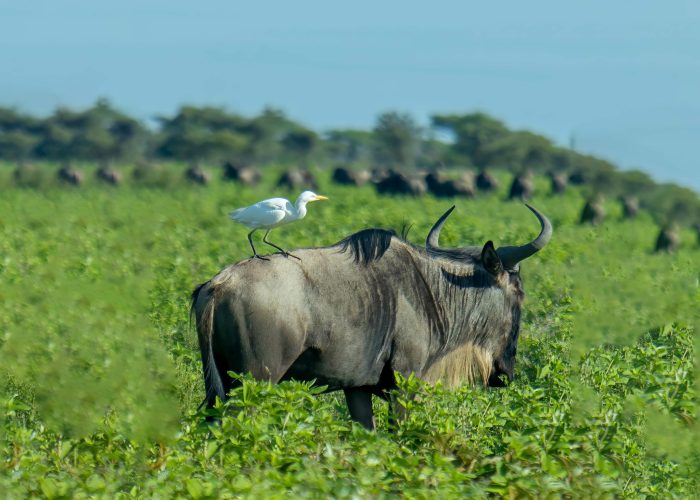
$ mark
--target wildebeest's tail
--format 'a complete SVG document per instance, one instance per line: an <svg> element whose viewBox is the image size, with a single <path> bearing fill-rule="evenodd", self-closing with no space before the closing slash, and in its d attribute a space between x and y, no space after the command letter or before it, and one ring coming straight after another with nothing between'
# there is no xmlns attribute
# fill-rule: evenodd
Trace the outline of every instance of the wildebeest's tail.
<svg viewBox="0 0 700 500"><path fill-rule="evenodd" d="M205 398L200 407L206 403L209 407L213 406L217 396L223 401L226 399L226 394L224 389L224 385L216 365L212 345L213 326L216 301L215 295L210 288L204 308L199 311L196 307L199 295L202 289L207 283L200 285L193 291L190 315L195 314L198 337L202 362L206 394Z"/></svg>

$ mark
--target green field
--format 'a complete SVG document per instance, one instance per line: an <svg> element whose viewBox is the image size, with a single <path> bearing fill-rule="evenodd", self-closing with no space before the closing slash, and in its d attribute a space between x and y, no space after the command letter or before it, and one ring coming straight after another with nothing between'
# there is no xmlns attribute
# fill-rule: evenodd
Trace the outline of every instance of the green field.
<svg viewBox="0 0 700 500"><path fill-rule="evenodd" d="M521 266L527 294L514 383L499 391L467 386L453 392L408 378L400 390L418 396L408 400L409 416L394 434L386 430L386 403L375 401L379 429L372 434L351 423L341 394L314 396L318 389L294 382L273 386L248 380L218 412L222 426L207 426L197 408L204 395L196 336L188 316L190 291L226 265L250 256L245 230L226 217L229 210L271 196L297 196L273 188L274 172L266 171L264 184L250 189L217 180L204 189L173 181L167 190L127 184L114 189L89 182L79 189L49 185L40 190L13 188L6 168L0 176L0 366L3 373L0 397L0 494L3 498L164 497L302 496L456 498L466 495L541 496L695 496L700 487L700 436L697 423L697 321L700 250L691 231L682 232L683 245L676 255L651 253L658 228L647 213L632 221L623 221L615 200L608 200L608 220L600 227L577 225L584 195L572 189L563 197L549 197L546 178L538 179L539 194L531 202L550 217L556 229L551 245ZM328 245L364 227L411 228L407 239L421 245L431 225L454 201L458 207L443 230L442 246L481 244L492 238L497 245L529 241L538 231L537 221L520 203L504 202L504 192L469 200L378 197L371 187L354 188L331 185L328 172L320 172L321 192L330 202L311 205L306 220L275 231L273 241L287 248Z"/></svg>

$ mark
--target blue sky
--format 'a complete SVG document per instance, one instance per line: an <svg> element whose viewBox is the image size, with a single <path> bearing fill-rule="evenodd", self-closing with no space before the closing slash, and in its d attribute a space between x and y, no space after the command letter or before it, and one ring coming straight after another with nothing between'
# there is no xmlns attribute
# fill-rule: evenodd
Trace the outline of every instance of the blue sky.
<svg viewBox="0 0 700 500"><path fill-rule="evenodd" d="M699 1L597 0L577 1L434 1L272 2L128 0L117 2L28 0L21 2L0 1L0 105L14 105L26 111L44 113L59 105L83 107L104 95L126 111L142 118L173 112L180 103L217 104L242 113L255 113L268 104L284 109L289 115L319 130L334 127L371 127L378 113L392 109L411 112L426 125L431 113L482 110L506 121L511 127L532 129L566 145L573 133L577 149L605 157L625 168L642 168L659 180L676 182L700 190L700 153L700 5Z"/></svg>

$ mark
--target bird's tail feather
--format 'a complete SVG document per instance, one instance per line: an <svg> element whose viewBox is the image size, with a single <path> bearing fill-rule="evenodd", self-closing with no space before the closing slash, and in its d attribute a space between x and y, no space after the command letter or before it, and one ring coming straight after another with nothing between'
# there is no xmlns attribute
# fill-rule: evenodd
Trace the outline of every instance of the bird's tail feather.
<svg viewBox="0 0 700 500"><path fill-rule="evenodd" d="M234 210L233 211L229 213L229 217L234 220L236 220L243 209L239 209L241 208Z"/></svg>

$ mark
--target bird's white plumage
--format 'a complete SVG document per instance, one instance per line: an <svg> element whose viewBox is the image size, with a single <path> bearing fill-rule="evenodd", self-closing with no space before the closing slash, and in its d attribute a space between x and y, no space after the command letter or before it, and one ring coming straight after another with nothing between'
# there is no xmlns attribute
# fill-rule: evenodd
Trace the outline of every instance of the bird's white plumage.
<svg viewBox="0 0 700 500"><path fill-rule="evenodd" d="M310 191L305 191L299 196L294 205L289 201L283 198L273 198L261 201L252 205L234 210L228 215L231 219L244 225L251 229L271 229L304 218L306 214L306 205L308 202L328 199L326 197L318 195Z"/></svg>
<svg viewBox="0 0 700 500"><path fill-rule="evenodd" d="M230 218L252 229L266 228L270 229L276 227L285 223L285 219L289 219L294 212L294 208L290 202L283 198L272 198L253 204L253 205L235 210L230 213ZM291 223L291 220L286 221Z"/></svg>

